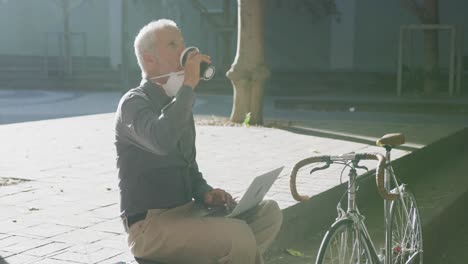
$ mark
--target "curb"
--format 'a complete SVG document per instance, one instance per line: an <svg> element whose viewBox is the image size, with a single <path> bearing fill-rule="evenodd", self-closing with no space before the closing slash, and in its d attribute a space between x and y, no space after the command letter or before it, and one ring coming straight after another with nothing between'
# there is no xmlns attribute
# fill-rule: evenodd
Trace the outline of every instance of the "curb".
<svg viewBox="0 0 468 264"><path fill-rule="evenodd" d="M412 100L403 98L382 98L376 97L374 98L360 99L344 97L345 98L321 98L299 99L277 99L274 103L274 107L277 109L284 109L289 110L293 109L327 111L342 111L377 112L391 112L414 113L450 114L465 115L468 111L468 101L449 98L442 100L416 99Z"/></svg>
<svg viewBox="0 0 468 264"><path fill-rule="evenodd" d="M283 225L277 238L265 255L265 259L269 259L280 254L294 242L303 241L324 231L334 222L336 215L336 203L347 189L347 183L344 183L315 196L306 202L299 203L283 210ZM447 161L451 158L468 152L468 128L464 128L453 134L439 140L432 144L393 161L393 166L398 176L406 183L412 185L421 180L432 170L431 166L437 166L442 159ZM441 220L447 218L447 214L456 212L466 205L467 195L460 195L458 199L448 201L444 208L428 211L426 216L422 213L425 246L425 254L430 258L430 253L435 246L439 242L437 230L447 225L449 220ZM358 198L367 207L374 209L381 210L382 201L375 187L374 171L369 171L359 177L359 185L361 189ZM429 165L421 168L420 164Z"/></svg>

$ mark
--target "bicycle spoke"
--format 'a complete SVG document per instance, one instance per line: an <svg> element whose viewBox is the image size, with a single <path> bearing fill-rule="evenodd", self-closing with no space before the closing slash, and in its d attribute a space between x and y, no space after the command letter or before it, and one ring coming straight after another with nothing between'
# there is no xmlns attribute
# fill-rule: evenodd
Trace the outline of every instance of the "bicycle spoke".
<svg viewBox="0 0 468 264"><path fill-rule="evenodd" d="M369 263L370 258L370 254L369 249L366 245L366 243L363 239L362 235L355 229L353 224L348 224L339 227L331 236L324 250L322 263L333 264L331 263L348 264L356 264L360 263L364 264Z"/></svg>
<svg viewBox="0 0 468 264"><path fill-rule="evenodd" d="M402 194L402 199L394 202L392 212L391 226L392 226L392 264L415 263L422 263L422 257L418 254L422 248L422 236L419 215L414 198L410 193L405 191Z"/></svg>
<svg viewBox="0 0 468 264"><path fill-rule="evenodd" d="M353 249L351 253L351 257L349 259L349 264L352 264L354 261L357 256L358 259L359 257L359 251L358 238L357 240L354 236L352 240L353 241L354 241L353 245ZM358 251L356 255L356 257L355 257L356 250Z"/></svg>
<svg viewBox="0 0 468 264"><path fill-rule="evenodd" d="M385 189L381 193L384 198L386 193L398 199L385 203L385 227L390 233L387 241L385 252L385 264L422 264L422 234L419 211L414 197L405 184L400 184L389 162L385 165L386 159L381 155L368 153L358 154L350 153L345 155L335 156L326 156L314 157L302 160L295 165L291 178L295 180L297 169L309 164L320 162L327 164L319 169L326 169L331 164L340 164L349 169L348 188L337 205L338 219L330 228L323 239L317 256L316 263L323 264L366 264L373 263L375 259L370 255L375 253L375 249L368 232L363 222L364 218L357 209L356 193L357 189L355 184L357 176L356 169L363 168L359 164L360 160L374 159L379 161L379 168L377 178L380 185L383 175L384 177L384 186L379 186L379 190ZM404 140L403 135L386 135L379 144L383 144L384 140L390 142L394 139L399 141ZM348 209L341 208L342 199L348 194ZM387 151L387 160L389 160L391 146L384 145ZM293 195L297 198L297 191L293 188ZM395 188L390 191L392 184ZM316 167L312 172L317 171ZM384 175L381 173L385 170Z"/></svg>

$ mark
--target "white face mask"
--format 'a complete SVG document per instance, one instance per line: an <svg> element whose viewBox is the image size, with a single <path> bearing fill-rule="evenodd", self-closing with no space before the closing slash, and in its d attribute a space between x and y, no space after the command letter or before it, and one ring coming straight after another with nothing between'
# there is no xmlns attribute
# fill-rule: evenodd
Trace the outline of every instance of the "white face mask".
<svg viewBox="0 0 468 264"><path fill-rule="evenodd" d="M158 79L169 76L168 80L167 80L166 84L163 84L162 86L168 96L175 96L183 85L184 77L184 70L177 72L171 72L171 73L155 77L149 78L152 80Z"/></svg>

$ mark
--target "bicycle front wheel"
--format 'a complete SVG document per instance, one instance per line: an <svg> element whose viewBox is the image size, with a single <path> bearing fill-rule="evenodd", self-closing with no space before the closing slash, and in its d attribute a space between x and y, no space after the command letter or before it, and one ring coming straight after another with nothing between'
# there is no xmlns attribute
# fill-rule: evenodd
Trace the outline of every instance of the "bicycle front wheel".
<svg viewBox="0 0 468 264"><path fill-rule="evenodd" d="M334 223L324 236L316 260L316 264L367 264L372 263L369 247L363 234L355 225L351 219L343 219Z"/></svg>
<svg viewBox="0 0 468 264"><path fill-rule="evenodd" d="M423 264L423 241L421 221L419 212L415 198L411 191L403 184L400 188L400 197L396 200L392 202L390 210L391 222L392 255L392 264L406 263L419 264Z"/></svg>

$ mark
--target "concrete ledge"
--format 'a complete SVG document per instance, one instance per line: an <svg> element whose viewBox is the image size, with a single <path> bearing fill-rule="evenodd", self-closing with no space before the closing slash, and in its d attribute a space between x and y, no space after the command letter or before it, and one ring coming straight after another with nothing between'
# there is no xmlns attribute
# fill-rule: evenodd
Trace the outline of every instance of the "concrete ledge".
<svg viewBox="0 0 468 264"><path fill-rule="evenodd" d="M448 191L442 187L438 190L433 190L427 186L437 186L440 181L452 180L461 176L457 173L450 175L455 178L442 178L435 174L430 177L431 181L426 177L438 166L443 162L447 162L441 171L451 167L452 157L459 157L468 153L468 128L464 128L456 133L441 139L430 145L394 161L394 168L398 176L406 183L412 186L417 198L431 199L430 195L435 192ZM324 232L333 222L336 216L336 204L347 188L345 183L312 197L309 201L297 204L283 210L284 216L284 222L278 238L268 251L265 257L268 259L280 254L286 249L298 241L303 241L313 236L321 237L320 232ZM448 223L442 220L446 215L459 211L465 204L463 199L468 200L464 193L468 189L468 185L464 185L458 193L438 203L441 208L421 210L425 243L425 252L430 258L430 253L439 240L434 239L440 228ZM360 190L358 197L361 207L367 207L376 210L380 213L382 209L382 200L378 194L375 185L374 171L371 171L360 176L359 182ZM426 185L416 186L416 183L427 181ZM313 249L318 250L318 247Z"/></svg>

